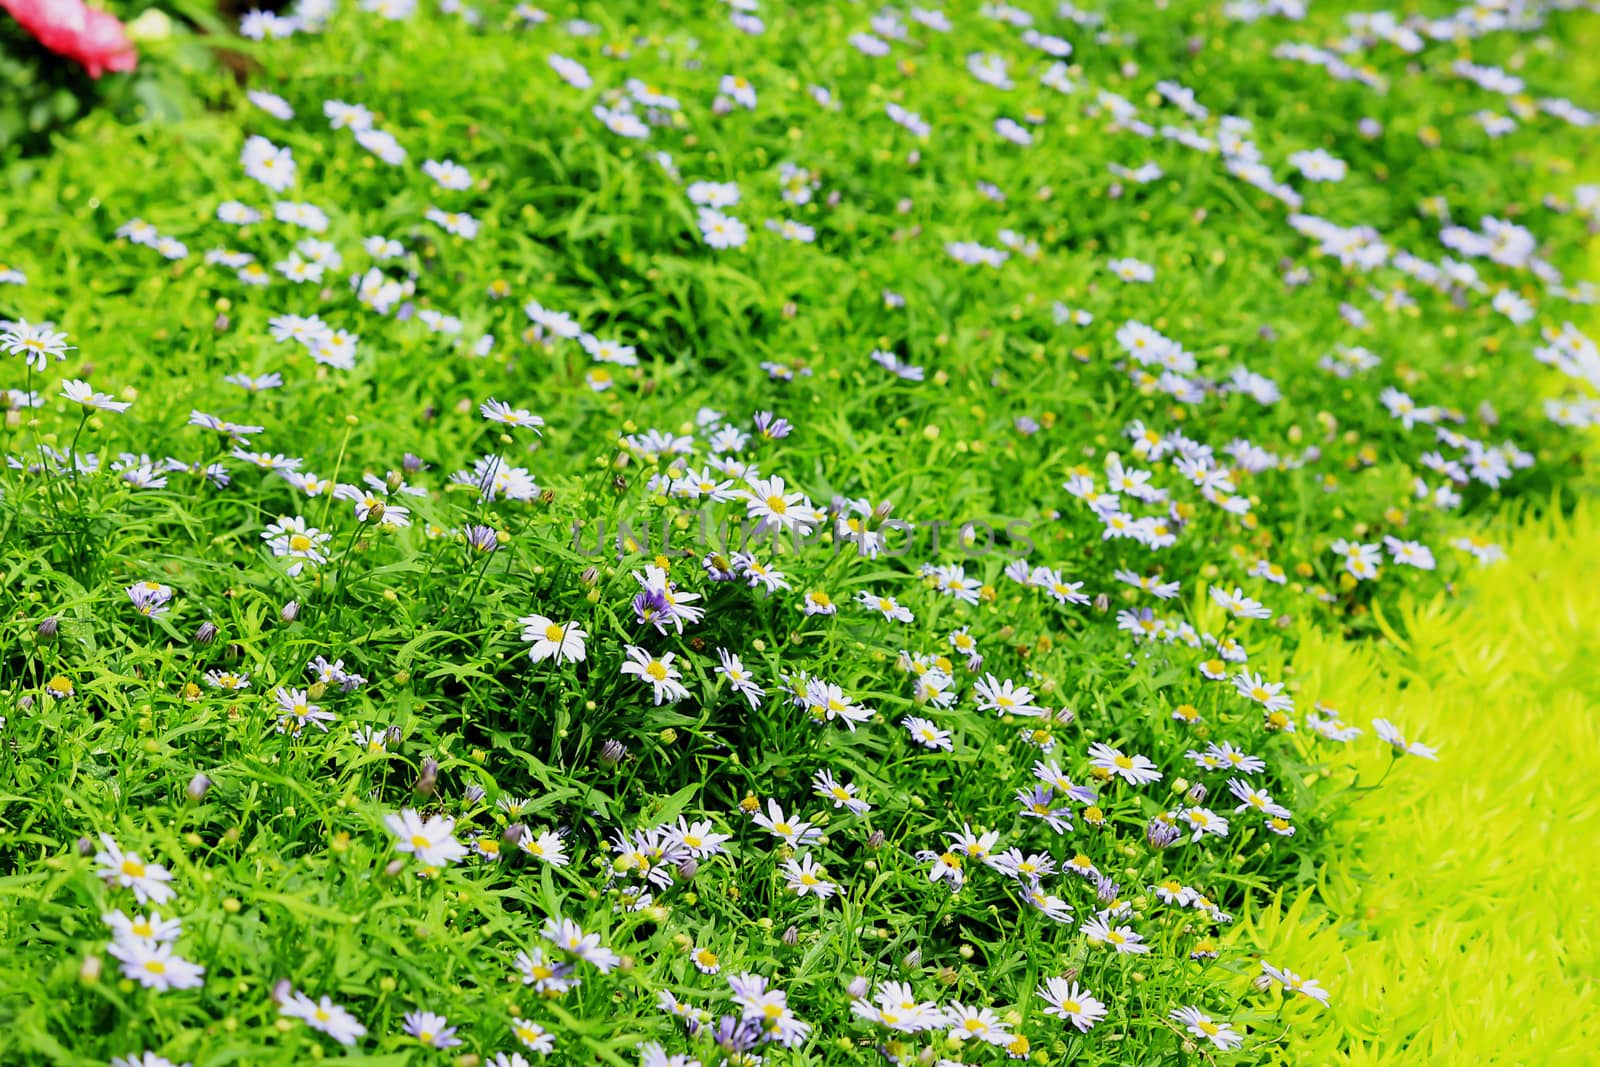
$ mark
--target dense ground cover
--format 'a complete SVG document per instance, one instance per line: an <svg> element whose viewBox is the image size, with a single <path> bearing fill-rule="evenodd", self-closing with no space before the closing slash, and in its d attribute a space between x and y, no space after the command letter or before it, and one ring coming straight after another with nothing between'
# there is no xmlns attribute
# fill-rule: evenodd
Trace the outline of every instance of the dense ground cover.
<svg viewBox="0 0 1600 1067"><path fill-rule="evenodd" d="M1600 813L1593 775L1600 744L1600 680L1592 666L1597 650L1590 595L1600 571L1600 531L1592 504L1569 517L1507 523L1508 564L1473 574L1458 598L1404 599L1385 615L1394 640L1356 645L1310 634L1295 653L1301 677L1330 692L1381 702L1438 743L1449 758L1362 796L1337 831L1342 862L1325 866L1315 887L1287 895L1272 908L1240 916L1236 936L1278 958L1294 958L1341 992L1328 1020L1296 1028L1288 1048L1291 1062L1369 1064L1400 1062L1575 1065L1589 1062L1600 1035L1594 978L1600 971L1600 927L1586 901L1597 891L1585 847ZM1386 768L1370 750L1353 746L1333 769L1374 781Z"/></svg>
<svg viewBox="0 0 1600 1067"><path fill-rule="evenodd" d="M1592 155L1592 115L1563 99L1584 14L1554 5L1450 10L1413 29L1326 3L1301 21L1270 5L1174 3L1153 14L642 4L581 12L378 4L246 19L247 86L194 72L206 116L138 129L89 118L48 157L12 163L0 201L8 380L2 507L3 881L5 1061L275 1063L336 1054L380 1062L569 1060L705 1062L997 1061L1128 1063L1274 1057L1324 994L1289 975L1326 956L1259 958L1231 921L1350 863L1338 827L1373 802L1343 771L1347 743L1426 755L1399 706L1296 667L1307 640L1381 638L1373 598L1435 595L1499 553L1481 531L1507 498L1551 499L1582 480L1600 373L1576 254L1600 198L1576 179Z"/></svg>

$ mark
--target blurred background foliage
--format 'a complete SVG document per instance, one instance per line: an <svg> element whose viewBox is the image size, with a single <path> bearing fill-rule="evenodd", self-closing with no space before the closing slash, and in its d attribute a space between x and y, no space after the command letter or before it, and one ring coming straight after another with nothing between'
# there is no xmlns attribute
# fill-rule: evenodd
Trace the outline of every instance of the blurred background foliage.
<svg viewBox="0 0 1600 1067"><path fill-rule="evenodd" d="M177 118L203 107L204 101L196 98L194 70L215 69L219 75L242 70L242 59L225 48L226 35L236 22L239 4L230 0L102 0L92 5L112 12L127 25L139 51L139 67L129 74L108 74L95 81L75 62L52 53L39 44L8 14L0 10L0 166L48 149L52 138L92 109L107 108L120 120L137 122ZM269 2L246 5L273 8L279 5Z"/></svg>

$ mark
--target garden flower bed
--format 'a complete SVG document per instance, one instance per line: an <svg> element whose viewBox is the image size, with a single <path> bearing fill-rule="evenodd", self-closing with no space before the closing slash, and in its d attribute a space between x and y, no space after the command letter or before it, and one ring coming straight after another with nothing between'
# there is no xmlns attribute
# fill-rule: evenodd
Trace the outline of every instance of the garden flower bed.
<svg viewBox="0 0 1600 1067"><path fill-rule="evenodd" d="M202 66L174 71L206 110L143 126L90 115L0 185L0 448L0 704L4 1063L273 1064L342 1057L373 1064L1115 1063L1270 1062L1339 989L1234 926L1350 864L1340 829L1372 802L1351 745L1386 753L1385 784L1443 753L1386 701L1295 668L1304 647L1391 640L1382 609L1402 597L1442 598L1503 557L1497 518L1516 500L1561 506L1586 489L1600 384L1583 245L1600 209L1591 113L1569 74L1594 15L1569 2L1440 7L1425 19L1287 0L1051 7L649 2L565 7L372 0L244 16L238 77Z"/></svg>

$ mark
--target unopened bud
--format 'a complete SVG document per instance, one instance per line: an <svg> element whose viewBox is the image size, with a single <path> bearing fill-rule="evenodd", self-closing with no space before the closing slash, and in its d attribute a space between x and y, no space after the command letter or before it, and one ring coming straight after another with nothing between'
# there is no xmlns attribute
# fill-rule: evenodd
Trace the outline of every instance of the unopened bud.
<svg viewBox="0 0 1600 1067"><path fill-rule="evenodd" d="M186 793L189 798L196 802L203 800L212 784L212 780L203 773L196 773L189 782L186 788Z"/></svg>
<svg viewBox="0 0 1600 1067"><path fill-rule="evenodd" d="M59 628L59 616L50 616L41 621L37 627L37 633L41 638L52 639L58 634Z"/></svg>
<svg viewBox="0 0 1600 1067"><path fill-rule="evenodd" d="M948 966L943 966L935 973L936 980L941 984L948 987L956 984L959 980L959 974L952 968Z"/></svg>
<svg viewBox="0 0 1600 1067"><path fill-rule="evenodd" d="M1196 783L1187 791L1186 796L1190 803L1197 804L1203 803L1209 793L1206 787L1203 783Z"/></svg>
<svg viewBox="0 0 1600 1067"><path fill-rule="evenodd" d="M377 522L382 520L386 512L386 505L381 501L374 501L368 509L366 517L364 521L371 522Z"/></svg>
<svg viewBox="0 0 1600 1067"><path fill-rule="evenodd" d="M698 861L692 856L685 859L678 864L677 869L678 874L685 880L692 880L698 871Z"/></svg>
<svg viewBox="0 0 1600 1067"><path fill-rule="evenodd" d="M1181 835L1177 827L1169 823L1164 822L1159 819L1152 819L1147 827L1146 836L1148 844L1153 848L1160 850L1168 847L1174 843Z"/></svg>
<svg viewBox="0 0 1600 1067"><path fill-rule="evenodd" d="M280 617L283 622L288 623L294 622L298 616L300 607L297 601L292 600L283 605L280 611Z"/></svg>
<svg viewBox="0 0 1600 1067"><path fill-rule="evenodd" d="M867 839L867 845L869 849L877 850L883 848L886 842L886 834L880 829L874 829Z"/></svg>
<svg viewBox="0 0 1600 1067"><path fill-rule="evenodd" d="M781 940L786 946L793 947L797 945L799 940L798 929L796 925L791 925L785 929L781 936Z"/></svg>
<svg viewBox="0 0 1600 1067"><path fill-rule="evenodd" d="M625 760L627 753L627 749L621 742L614 740L608 740L603 744L600 757L602 762L609 766L614 766Z"/></svg>
<svg viewBox="0 0 1600 1067"><path fill-rule="evenodd" d="M385 867L383 872L385 877L392 878L396 878L403 872L405 864L403 860L398 858L393 860Z"/></svg>
<svg viewBox="0 0 1600 1067"><path fill-rule="evenodd" d="M593 566L589 566L580 574L580 583L586 587L595 585L599 573L597 568Z"/></svg>
<svg viewBox="0 0 1600 1067"><path fill-rule="evenodd" d="M87 856L92 854L95 850L94 842L88 836L80 836L75 843L75 848L79 855Z"/></svg>
<svg viewBox="0 0 1600 1067"><path fill-rule="evenodd" d="M97 955L90 954L85 956L81 963L78 976L81 983L86 984L94 984L100 979L102 967L102 959Z"/></svg>
<svg viewBox="0 0 1600 1067"><path fill-rule="evenodd" d="M1110 609L1110 600L1108 595L1102 592L1096 595L1093 602L1093 605L1096 611L1103 614Z"/></svg>
<svg viewBox="0 0 1600 1067"><path fill-rule="evenodd" d="M512 823L505 828L501 836L502 842L509 847L516 847L527 833L527 827L521 823Z"/></svg>
<svg viewBox="0 0 1600 1067"><path fill-rule="evenodd" d="M403 455L402 466L405 472L414 473L423 469L424 465L423 461L415 455L408 452Z"/></svg>
<svg viewBox="0 0 1600 1067"><path fill-rule="evenodd" d="M432 757L425 757L422 762L420 774L417 782L414 787L414 791L422 795L431 795L436 791L438 779L439 767L437 760Z"/></svg>
<svg viewBox="0 0 1600 1067"><path fill-rule="evenodd" d="M905 955L902 960L902 965L907 969L916 969L920 967L922 960L922 955L919 949L914 948Z"/></svg>
<svg viewBox="0 0 1600 1067"><path fill-rule="evenodd" d="M218 629L211 621L205 621L197 628L194 639L197 644L204 645L209 645L215 640L218 634Z"/></svg>
<svg viewBox="0 0 1600 1067"><path fill-rule="evenodd" d="M387 474L385 483L390 493L398 492L403 485L405 480L403 474L400 472L390 470Z"/></svg>
<svg viewBox="0 0 1600 1067"><path fill-rule="evenodd" d="M865 976L857 975L850 980L846 987L847 995L853 1000L861 1000L867 996L870 988L869 980Z"/></svg>
<svg viewBox="0 0 1600 1067"><path fill-rule="evenodd" d="M466 786L463 792L463 800L469 804L476 804L482 801L486 795L486 790L480 785L475 783Z"/></svg>
<svg viewBox="0 0 1600 1067"><path fill-rule="evenodd" d="M1267 991L1271 987L1272 981L1269 975L1263 973L1255 977L1252 983L1253 988L1258 991L1263 992Z"/></svg>
<svg viewBox="0 0 1600 1067"><path fill-rule="evenodd" d="M1096 883L1096 895L1099 902L1104 905L1109 905L1116 901L1120 893L1120 888L1116 882L1102 876Z"/></svg>

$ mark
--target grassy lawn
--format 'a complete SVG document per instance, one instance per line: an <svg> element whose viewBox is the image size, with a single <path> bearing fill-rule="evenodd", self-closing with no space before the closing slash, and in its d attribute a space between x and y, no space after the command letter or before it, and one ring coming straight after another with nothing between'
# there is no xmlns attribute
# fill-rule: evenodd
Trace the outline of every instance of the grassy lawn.
<svg viewBox="0 0 1600 1067"><path fill-rule="evenodd" d="M1416 25L1347 17L1363 5L1169 4L883 11L856 4L421 5L390 0L246 17L227 68L194 61L195 39L150 45L143 62L193 105L136 125L97 111L0 178L0 1064L516 1064L1171 1063L1555 1061L1586 1046L1595 938L1582 926L1584 820L1592 820L1593 697L1579 612L1596 553L1588 505L1600 381L1584 248L1597 216L1594 120L1571 81L1595 17L1580 10L1437 9ZM1513 535L1509 521L1536 505L1552 515ZM1418 737L1441 758L1389 754Z"/></svg>

